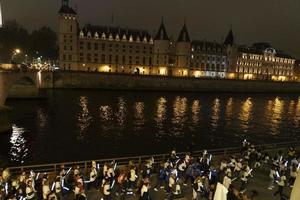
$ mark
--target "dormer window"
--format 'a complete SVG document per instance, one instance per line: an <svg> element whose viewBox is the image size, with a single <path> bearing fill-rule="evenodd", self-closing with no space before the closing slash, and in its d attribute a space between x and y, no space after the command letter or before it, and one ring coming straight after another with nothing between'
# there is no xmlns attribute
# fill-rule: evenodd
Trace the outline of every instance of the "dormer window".
<svg viewBox="0 0 300 200"><path fill-rule="evenodd" d="M129 42L133 42L133 37L134 36L130 35Z"/></svg>
<svg viewBox="0 0 300 200"><path fill-rule="evenodd" d="M122 40L126 41L127 39L125 33L122 38Z"/></svg>
<svg viewBox="0 0 300 200"><path fill-rule="evenodd" d="M109 36L109 40L112 41L113 40L113 36L110 32Z"/></svg>
<svg viewBox="0 0 300 200"><path fill-rule="evenodd" d="M136 42L140 42L140 37L138 36L137 35Z"/></svg>
<svg viewBox="0 0 300 200"><path fill-rule="evenodd" d="M94 38L95 36L95 39L99 39L99 35L96 31Z"/></svg>
<svg viewBox="0 0 300 200"><path fill-rule="evenodd" d="M84 38L84 34L82 30L81 29L79 36L80 38Z"/></svg>
<svg viewBox="0 0 300 200"><path fill-rule="evenodd" d="M153 44L153 38L150 38L150 42L149 40L150 44Z"/></svg>
<svg viewBox="0 0 300 200"><path fill-rule="evenodd" d="M116 40L119 41L120 39L119 34L116 35Z"/></svg>
<svg viewBox="0 0 300 200"><path fill-rule="evenodd" d="M144 36L143 41L145 43L147 43L147 39L146 36Z"/></svg>
<svg viewBox="0 0 300 200"><path fill-rule="evenodd" d="M106 35L103 31L101 38L104 40L106 39Z"/></svg>
<svg viewBox="0 0 300 200"><path fill-rule="evenodd" d="M91 32L89 31L87 35L88 39L89 38L93 37L91 36Z"/></svg>

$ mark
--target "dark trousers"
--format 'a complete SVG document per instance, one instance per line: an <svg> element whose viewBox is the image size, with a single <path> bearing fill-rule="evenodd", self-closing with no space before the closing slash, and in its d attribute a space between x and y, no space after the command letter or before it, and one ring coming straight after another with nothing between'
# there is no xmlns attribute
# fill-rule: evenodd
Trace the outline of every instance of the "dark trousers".
<svg viewBox="0 0 300 200"><path fill-rule="evenodd" d="M296 178L294 177L290 177L289 182L290 185L293 186Z"/></svg>
<svg viewBox="0 0 300 200"><path fill-rule="evenodd" d="M277 194L280 194L280 196L283 196L283 186L279 186L278 184L278 189L277 190L274 194L275 197Z"/></svg>
<svg viewBox="0 0 300 200"><path fill-rule="evenodd" d="M247 182L242 180L241 182L240 191L244 190L245 188L246 190L246 186Z"/></svg>

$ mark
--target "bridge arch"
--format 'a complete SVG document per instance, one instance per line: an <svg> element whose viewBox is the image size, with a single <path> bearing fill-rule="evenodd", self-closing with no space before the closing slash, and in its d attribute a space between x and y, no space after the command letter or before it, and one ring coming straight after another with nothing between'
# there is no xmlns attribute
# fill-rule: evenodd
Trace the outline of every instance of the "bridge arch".
<svg viewBox="0 0 300 200"><path fill-rule="evenodd" d="M37 79L38 74L36 72L18 73L14 73L0 72L0 106L5 104L6 100L8 96L15 97L24 97L28 92L28 95L37 95L39 86L38 83L38 77Z"/></svg>

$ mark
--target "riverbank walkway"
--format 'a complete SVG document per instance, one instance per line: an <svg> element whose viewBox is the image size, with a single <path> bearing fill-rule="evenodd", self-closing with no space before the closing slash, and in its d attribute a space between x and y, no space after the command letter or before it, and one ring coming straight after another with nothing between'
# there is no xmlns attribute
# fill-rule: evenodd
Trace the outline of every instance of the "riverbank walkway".
<svg viewBox="0 0 300 200"><path fill-rule="evenodd" d="M279 195L274 198L273 193L277 190L277 186L272 190L268 190L269 182L269 168L257 168L252 171L253 177L248 179L247 190L243 193L250 197L253 193L257 193L255 200L273 200L280 199ZM12 176L20 175L22 171L27 171L32 170L36 173L41 173L48 172L50 182L54 180L56 174L59 173L60 167L62 164L67 168L73 167L76 165L80 167L87 178L88 170L92 166L92 161L82 161L80 162L74 162L27 166L9 167ZM163 162L168 158L169 154L152 155L133 157L99 160L95 160L101 168L107 162L114 160L118 165L118 169L125 168L129 161L133 161L139 165L140 167L148 158L153 157L156 164ZM268 152L272 158L280 149L286 157L286 153L289 147L293 146L298 153L300 149L300 141L293 142L289 142L263 145L255 145L255 148L259 149L263 152ZM241 150L241 146L236 148L229 148L208 150L208 153L213 155L212 164L217 169L221 160L228 157L230 155L240 154ZM149 189L149 193L152 200L162 200L167 199L166 192L164 189L158 188L158 191L154 191L154 187L158 181L158 174L155 170L150 179L151 188ZM193 187L191 183L184 185L181 179L177 181L181 186L181 198L177 199L188 200L192 199ZM101 200L103 197L102 190L93 189L85 191L88 200ZM119 195L113 189L112 191L113 199L119 200L135 200L140 198L136 190L137 194ZM203 153L203 150L192 152L192 157L201 157ZM287 186L284 189L284 194L288 197L290 196L292 188ZM232 182L236 189L241 185L241 181L238 179ZM73 200L74 195L68 195L63 199ZM186 152L176 154L179 156L184 156ZM139 178L138 182L141 181L141 174L138 174Z"/></svg>

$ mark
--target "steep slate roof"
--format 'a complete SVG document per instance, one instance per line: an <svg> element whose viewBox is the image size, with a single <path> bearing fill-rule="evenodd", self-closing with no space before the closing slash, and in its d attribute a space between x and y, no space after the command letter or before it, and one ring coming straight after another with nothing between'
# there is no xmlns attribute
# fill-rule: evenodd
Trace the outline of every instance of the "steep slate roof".
<svg viewBox="0 0 300 200"><path fill-rule="evenodd" d="M231 45L231 47L234 43L234 37L232 29L231 28L228 34L225 39L224 44L227 45Z"/></svg>
<svg viewBox="0 0 300 200"><path fill-rule="evenodd" d="M269 43L254 43L251 47L243 46L239 46L238 49L239 52L247 53L252 54L262 55L266 49L272 47ZM276 56L282 58L294 59L295 58L287 54L282 51L278 50L276 50Z"/></svg>
<svg viewBox="0 0 300 200"><path fill-rule="evenodd" d="M94 36L95 33L97 32L100 38L104 32L107 38L111 33L114 39L115 39L118 34L121 41L124 34L125 35L126 35L127 40L131 35L135 41L139 35L140 40L142 41L145 36L148 39L146 40L150 40L151 36L148 32L144 30L132 29L123 28L119 27L107 26L97 26L89 24L88 24L83 27L82 26L82 31L83 31L85 35L89 32Z"/></svg>
<svg viewBox="0 0 300 200"><path fill-rule="evenodd" d="M72 8L67 5L62 5L62 6L59 11L60 14L71 14L76 15L77 14Z"/></svg>
<svg viewBox="0 0 300 200"><path fill-rule="evenodd" d="M210 52L211 50L212 52L215 47L216 51L219 49L224 50L224 46L223 45L216 42L203 41L195 40L194 42L193 40L191 44L192 46L195 50L196 52L199 48L201 52L204 47L205 52L206 50L207 52L209 47L210 48Z"/></svg>
<svg viewBox="0 0 300 200"><path fill-rule="evenodd" d="M190 39L188 31L185 22L184 25L180 32L177 42L190 42Z"/></svg>
<svg viewBox="0 0 300 200"><path fill-rule="evenodd" d="M169 39L165 26L163 21L162 21L158 31L155 37L155 40L169 40Z"/></svg>

